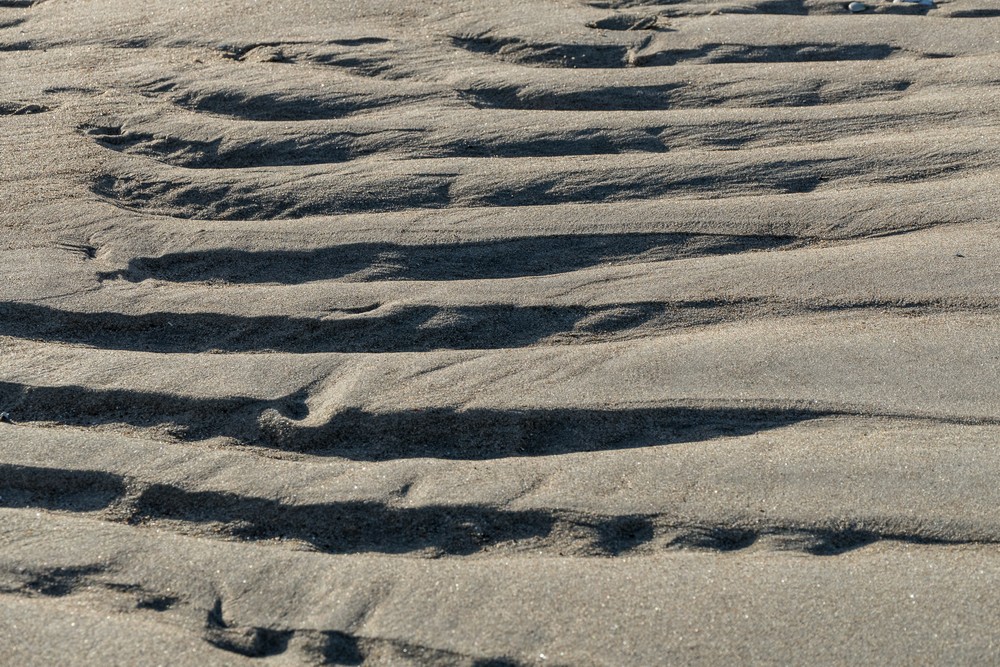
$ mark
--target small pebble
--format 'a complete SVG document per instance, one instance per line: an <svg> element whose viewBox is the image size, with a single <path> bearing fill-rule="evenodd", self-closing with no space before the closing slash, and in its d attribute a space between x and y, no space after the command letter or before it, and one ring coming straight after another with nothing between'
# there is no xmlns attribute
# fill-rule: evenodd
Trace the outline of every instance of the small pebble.
<svg viewBox="0 0 1000 667"><path fill-rule="evenodd" d="M847 8L853 13L857 13L867 11L868 7L865 3L856 1L850 3Z"/></svg>
<svg viewBox="0 0 1000 667"><path fill-rule="evenodd" d="M0 412L0 423L12 423L11 420L10 416L8 412Z"/></svg>

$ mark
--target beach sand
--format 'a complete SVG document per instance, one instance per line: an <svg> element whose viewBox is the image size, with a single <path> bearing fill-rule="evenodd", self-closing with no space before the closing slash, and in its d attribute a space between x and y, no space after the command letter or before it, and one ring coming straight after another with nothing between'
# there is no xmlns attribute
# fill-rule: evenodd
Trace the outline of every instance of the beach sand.
<svg viewBox="0 0 1000 667"><path fill-rule="evenodd" d="M942 0L934 6L876 1L860 14L833 0L586 0L254 1L0 0L0 597L0 663L12 665L340 665L979 664L1000 662L1000 279L1000 8L994 0Z"/></svg>

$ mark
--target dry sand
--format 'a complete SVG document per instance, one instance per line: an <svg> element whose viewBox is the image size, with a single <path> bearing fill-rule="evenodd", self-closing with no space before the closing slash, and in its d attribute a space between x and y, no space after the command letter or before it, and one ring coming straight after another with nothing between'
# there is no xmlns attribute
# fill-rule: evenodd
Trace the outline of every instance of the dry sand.
<svg viewBox="0 0 1000 667"><path fill-rule="evenodd" d="M570 665L788 663L984 664L1000 662L1000 280L1000 7L995 0L942 0L934 7L877 1L860 15L833 0L311 0L254 1L0 0L0 509L0 663L12 665Z"/></svg>

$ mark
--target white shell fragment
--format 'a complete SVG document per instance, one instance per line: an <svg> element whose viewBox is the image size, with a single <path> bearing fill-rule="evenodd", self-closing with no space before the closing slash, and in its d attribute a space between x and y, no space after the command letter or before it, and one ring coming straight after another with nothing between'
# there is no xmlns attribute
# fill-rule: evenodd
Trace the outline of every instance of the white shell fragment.
<svg viewBox="0 0 1000 667"><path fill-rule="evenodd" d="M854 13L864 12L869 8L864 2L854 1L847 5L848 10Z"/></svg>

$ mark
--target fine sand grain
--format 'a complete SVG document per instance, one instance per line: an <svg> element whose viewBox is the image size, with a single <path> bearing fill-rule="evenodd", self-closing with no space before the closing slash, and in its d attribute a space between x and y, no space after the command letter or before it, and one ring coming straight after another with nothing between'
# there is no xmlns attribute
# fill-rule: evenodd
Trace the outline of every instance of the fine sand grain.
<svg viewBox="0 0 1000 667"><path fill-rule="evenodd" d="M995 0L941 0L935 5L874 0L858 13L839 0L302 0L264 1L0 0L0 663L6 665L272 665L980 664L1000 662L1000 229L1000 7Z"/></svg>

